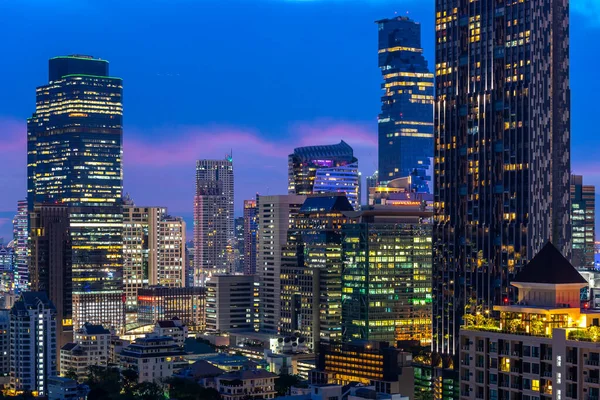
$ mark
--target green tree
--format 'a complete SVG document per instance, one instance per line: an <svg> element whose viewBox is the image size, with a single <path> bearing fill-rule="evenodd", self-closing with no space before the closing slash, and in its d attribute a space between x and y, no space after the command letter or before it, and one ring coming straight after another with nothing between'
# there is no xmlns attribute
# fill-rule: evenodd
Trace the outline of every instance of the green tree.
<svg viewBox="0 0 600 400"><path fill-rule="evenodd" d="M277 378L275 380L275 389L278 396L285 396L288 392L290 388L301 381L301 378L296 375L282 374Z"/></svg>
<svg viewBox="0 0 600 400"><path fill-rule="evenodd" d="M143 382L135 386L133 390L134 400L162 400L166 399L163 387L157 383L151 382Z"/></svg>
<svg viewBox="0 0 600 400"><path fill-rule="evenodd" d="M70 367L71 368L68 368L64 376L66 378L72 379L76 381L79 379L77 373L74 368Z"/></svg>
<svg viewBox="0 0 600 400"><path fill-rule="evenodd" d="M417 400L433 400L433 392L430 390L423 390L419 391L415 391L415 394L414 399Z"/></svg>

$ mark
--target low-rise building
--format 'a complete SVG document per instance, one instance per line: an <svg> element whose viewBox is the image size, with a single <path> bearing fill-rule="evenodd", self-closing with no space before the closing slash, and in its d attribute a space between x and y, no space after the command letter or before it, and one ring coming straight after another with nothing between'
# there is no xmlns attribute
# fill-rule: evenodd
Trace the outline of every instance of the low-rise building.
<svg viewBox="0 0 600 400"><path fill-rule="evenodd" d="M493 311L499 314L499 318L491 317L490 310L475 309L464 317L465 323L460 332L459 374L461 399L520 399L524 400L545 399L596 399L600 397L600 313L580 307L580 291L588 283L552 244L548 243L513 279L512 285L519 289L517 303L495 306Z"/></svg>
<svg viewBox="0 0 600 400"><path fill-rule="evenodd" d="M275 379L278 376L265 370L240 370L227 373L216 378L216 386L217 390L221 396L222 400L232 400L259 399L274 399L276 394L275 387Z"/></svg>
<svg viewBox="0 0 600 400"><path fill-rule="evenodd" d="M332 384L345 385L353 383L358 383L374 387L377 392L391 394L403 394L414 393L414 373L412 365L412 354L391 346L386 342L354 341L340 346L322 346L317 358L317 369L311 372L309 376L310 382L314 384Z"/></svg>
<svg viewBox="0 0 600 400"><path fill-rule="evenodd" d="M77 330L74 334L74 342L68 343L63 346L60 351L60 375L65 376L70 372L75 372L79 379L83 379L87 374L90 365L104 366L108 366L110 355L110 350L111 332L100 325L96 325L85 323L81 329Z"/></svg>
<svg viewBox="0 0 600 400"><path fill-rule="evenodd" d="M158 336L167 336L172 337L179 346L183 347L186 340L188 336L188 329L186 325L179 318L175 317L174 319L168 320L158 321L155 325L154 330L154 334Z"/></svg>
<svg viewBox="0 0 600 400"><path fill-rule="evenodd" d="M160 382L171 376L185 365L184 357L185 353L181 347L170 337L164 336L162 337L150 337L138 339L123 349L120 353L120 364L123 369L132 369L138 372L138 382Z"/></svg>
<svg viewBox="0 0 600 400"><path fill-rule="evenodd" d="M75 380L62 377L50 377L48 380L48 400L86 400L89 392L89 387L86 385L80 385Z"/></svg>
<svg viewBox="0 0 600 400"><path fill-rule="evenodd" d="M120 362L120 354L122 350L128 346L131 342L128 340L118 337L120 336L113 335L110 340L109 349L109 364L114 365L118 365Z"/></svg>

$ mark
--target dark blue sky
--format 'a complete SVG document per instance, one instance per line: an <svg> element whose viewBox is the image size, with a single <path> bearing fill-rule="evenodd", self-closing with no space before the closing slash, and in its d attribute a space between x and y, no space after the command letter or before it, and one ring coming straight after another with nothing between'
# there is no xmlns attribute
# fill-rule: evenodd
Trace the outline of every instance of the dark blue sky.
<svg viewBox="0 0 600 400"><path fill-rule="evenodd" d="M276 194L286 192L286 156L297 145L333 143L343 139L355 148L364 175L376 169L376 117L379 109L380 75L377 66L377 30L374 20L401 14L422 22L426 58L433 64L433 0L311 0L299 1L271 0L76 0L0 0L0 137L0 167L4 173L0 176L0 211L13 212L17 199L25 197L25 119L34 109L35 87L47 82L47 60L52 56L75 53L88 54L110 60L112 74L124 78L125 133L124 167L125 188L139 205L166 205L174 214L191 214L194 186L194 160L200 158L221 158L232 148L236 171L236 210L240 209L243 198L252 198L255 192ZM594 40L600 33L600 0L572 0L572 59L573 171L587 175L586 181L600 185L600 170L596 155L600 142L597 132L597 96L600 86L595 70L600 60L599 45ZM6 223L0 226L0 236L6 233Z"/></svg>

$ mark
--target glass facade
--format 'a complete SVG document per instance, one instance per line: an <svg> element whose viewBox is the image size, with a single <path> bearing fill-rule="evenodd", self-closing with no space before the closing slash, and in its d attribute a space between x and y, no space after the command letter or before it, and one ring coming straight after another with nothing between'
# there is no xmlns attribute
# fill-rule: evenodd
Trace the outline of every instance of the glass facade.
<svg viewBox="0 0 600 400"><path fill-rule="evenodd" d="M256 274L257 258L257 246L258 224L258 210L256 200L244 200L243 231L243 244L244 254L243 258L244 264L244 274L248 275L252 275Z"/></svg>
<svg viewBox="0 0 600 400"><path fill-rule="evenodd" d="M415 211L413 216L397 212L396 216L387 206L388 211L380 211L379 218L376 211L366 212L358 223L344 225L342 245L343 272L342 277L342 320L344 342L357 339L383 341L393 345L398 340L418 340L424 345L431 342L431 318L432 288L431 282L432 260L432 229L431 212Z"/></svg>
<svg viewBox="0 0 600 400"><path fill-rule="evenodd" d="M573 175L571 179L572 223L572 257L571 261L574 266L578 268L586 268L593 269L595 262L595 186L591 185L583 185L583 176L579 175Z"/></svg>
<svg viewBox="0 0 600 400"><path fill-rule="evenodd" d="M70 215L73 262L73 316L75 327L79 328L85 322L121 328L123 324L122 255L122 79L108 76L108 61L77 55L52 58L49 63L49 83L36 89L36 110L28 122L28 210L32 211L35 204L56 203L71 207Z"/></svg>
<svg viewBox="0 0 600 400"><path fill-rule="evenodd" d="M14 270L14 285L15 293L29 289L28 251L28 204L26 200L18 200L18 211L13 220L13 246L15 250L15 257L16 255Z"/></svg>
<svg viewBox="0 0 600 400"><path fill-rule="evenodd" d="M526 1L484 0L469 2L457 0L436 0L436 101L434 109L435 139L434 183L435 190L433 322L433 351L441 354L456 355L458 347L458 334L465 310L472 301L484 309L514 299L515 291L510 288L510 281L520 269L549 239L569 259L571 250L570 155L569 20L568 0L530 0Z"/></svg>
<svg viewBox="0 0 600 400"><path fill-rule="evenodd" d="M433 155L433 122L434 76L428 68L421 45L421 25L405 17L397 17L377 21L379 42L378 61L384 82L382 86L383 94L381 99L382 107L378 120L379 140L379 154L378 179L382 184L394 179L415 174L423 179L422 185L417 191L429 192L428 182L432 177L426 173L431 163L430 159Z"/></svg>
<svg viewBox="0 0 600 400"><path fill-rule="evenodd" d="M345 193L352 206L356 209L360 207L358 160L353 154L353 149L342 140L339 144L333 145L309 146L294 149L294 153L288 156L288 190L289 194L307 195L312 194L335 193Z"/></svg>
<svg viewBox="0 0 600 400"><path fill-rule="evenodd" d="M288 232L288 242L283 251L283 263L281 273L281 332L285 335L299 334L308 340L309 347L317 349L319 344L341 342L342 336L341 325L342 319L341 288L342 265L341 250L341 229L343 224L351 222L343 213L354 210L345 195L310 197L305 201L294 220L292 229Z"/></svg>

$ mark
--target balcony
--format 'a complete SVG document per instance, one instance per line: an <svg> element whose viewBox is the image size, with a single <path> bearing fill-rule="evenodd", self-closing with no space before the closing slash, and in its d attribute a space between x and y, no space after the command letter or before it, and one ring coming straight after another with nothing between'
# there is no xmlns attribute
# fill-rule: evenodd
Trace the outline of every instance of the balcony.
<svg viewBox="0 0 600 400"><path fill-rule="evenodd" d="M598 384L600 383L600 379L595 377L586 377L585 380L585 382L589 383Z"/></svg>
<svg viewBox="0 0 600 400"><path fill-rule="evenodd" d="M594 360L590 359L588 360L586 360L584 364L590 366L599 366L600 364L600 362L598 360Z"/></svg>

